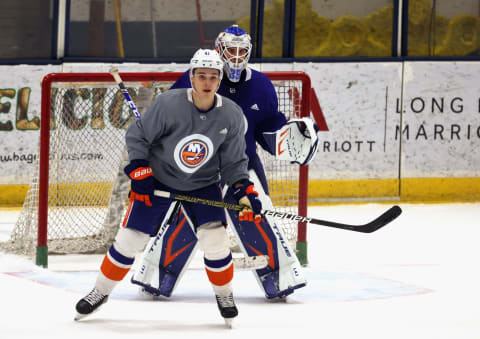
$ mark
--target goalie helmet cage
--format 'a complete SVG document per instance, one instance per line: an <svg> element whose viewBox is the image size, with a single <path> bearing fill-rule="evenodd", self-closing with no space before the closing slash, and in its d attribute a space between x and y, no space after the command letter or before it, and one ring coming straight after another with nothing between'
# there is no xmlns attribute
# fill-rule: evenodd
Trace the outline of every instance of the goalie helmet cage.
<svg viewBox="0 0 480 339"><path fill-rule="evenodd" d="M38 167L26 196L21 213L12 233L7 250L36 257L36 265L48 267L48 253L105 253L112 242L122 220L126 205L129 182L123 174L126 157L124 138L126 128L134 117L110 73L53 73L45 76L42 81L40 147ZM279 210L307 216L308 166L293 165L286 161L278 160L258 147L260 157L266 173L273 205ZM279 109L289 118L310 116L310 79L305 72L264 72L273 83L279 100ZM138 100L142 89L149 89L154 97L168 89L182 73L173 72L169 73L120 73L122 79L134 101ZM295 247L300 264L307 264L306 224L289 221L278 221L286 236ZM119 183L123 177L123 188L118 189ZM115 214L113 225L106 219L112 219Z"/></svg>

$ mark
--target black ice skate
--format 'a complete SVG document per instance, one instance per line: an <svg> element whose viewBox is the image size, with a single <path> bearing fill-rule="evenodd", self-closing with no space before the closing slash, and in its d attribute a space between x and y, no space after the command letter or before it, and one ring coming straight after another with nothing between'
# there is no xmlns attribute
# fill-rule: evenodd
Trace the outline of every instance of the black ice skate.
<svg viewBox="0 0 480 339"><path fill-rule="evenodd" d="M79 320L97 311L102 304L106 303L108 299L108 295L104 295L99 292L95 287L90 293L79 301L76 305L76 309L77 313L74 320Z"/></svg>
<svg viewBox="0 0 480 339"><path fill-rule="evenodd" d="M232 326L232 320L238 315L238 311L235 305L232 292L228 296L224 296L216 295L217 304L220 311L221 315L224 319L227 326L231 328Z"/></svg>

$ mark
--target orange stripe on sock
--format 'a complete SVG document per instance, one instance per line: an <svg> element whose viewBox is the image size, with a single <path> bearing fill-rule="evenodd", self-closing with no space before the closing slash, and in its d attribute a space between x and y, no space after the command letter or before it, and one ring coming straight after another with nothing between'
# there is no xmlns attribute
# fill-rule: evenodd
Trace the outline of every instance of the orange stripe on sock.
<svg viewBox="0 0 480 339"><path fill-rule="evenodd" d="M213 271L210 271L207 267L206 269L207 275L209 279L209 280L212 284L217 286L221 286L225 285L231 281L232 281L234 272L233 263L226 269L227 270L217 272Z"/></svg>
<svg viewBox="0 0 480 339"><path fill-rule="evenodd" d="M130 269L131 268L122 268L117 266L113 263L112 263L108 257L108 255L105 255L104 259L101 265L101 271L104 275L106 277L111 280L116 281L121 281L126 275Z"/></svg>

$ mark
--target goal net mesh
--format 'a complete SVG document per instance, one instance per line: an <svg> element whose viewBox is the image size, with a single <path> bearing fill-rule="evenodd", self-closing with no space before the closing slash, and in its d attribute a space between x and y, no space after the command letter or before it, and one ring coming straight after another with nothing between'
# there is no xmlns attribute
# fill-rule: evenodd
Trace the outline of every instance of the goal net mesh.
<svg viewBox="0 0 480 339"><path fill-rule="evenodd" d="M128 163L124 138L126 129L134 117L122 94L114 82L84 82L53 82L50 91L50 115L48 209L47 242L49 254L105 253L112 242L122 221L127 204L130 182L123 172L124 166ZM272 202L277 210L296 214L299 201L299 166L277 160L258 146L258 151L266 172ZM19 254L34 256L38 239L39 187L39 164L37 163L23 206L9 241L0 245L2 249ZM302 82L291 80L273 81L278 97L280 110L289 118L298 117L300 112ZM137 104L139 111L143 111L155 97L171 87L172 81L146 81L144 82L125 82L131 96ZM294 244L297 236L297 222L278 219L278 224L288 239ZM236 247L234 239L231 246Z"/></svg>

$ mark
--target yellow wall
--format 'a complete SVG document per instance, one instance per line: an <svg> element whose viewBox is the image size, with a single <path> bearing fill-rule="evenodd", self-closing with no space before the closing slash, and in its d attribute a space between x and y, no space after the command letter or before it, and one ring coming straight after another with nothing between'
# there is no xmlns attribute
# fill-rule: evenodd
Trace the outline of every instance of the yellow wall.
<svg viewBox="0 0 480 339"><path fill-rule="evenodd" d="M413 203L425 202L429 203L444 202L465 202L480 201L480 178L406 178L401 180L395 179L338 180L310 180L309 185L309 204L323 204L353 202L373 202L396 201ZM24 185L0 185L0 207L17 207L22 205L28 186ZM102 184L96 183L93 189L81 189L82 194L90 193L96 195L99 191L111 189ZM101 204L108 204L107 199L102 199ZM72 189L61 189L71 193ZM74 191L80 192L77 186Z"/></svg>
<svg viewBox="0 0 480 339"><path fill-rule="evenodd" d="M337 202L369 202L393 200L412 203L429 202L429 203L442 202L465 202L480 201L480 178L406 178L401 180L387 179L347 180L313 180L309 182L309 204L319 204Z"/></svg>

